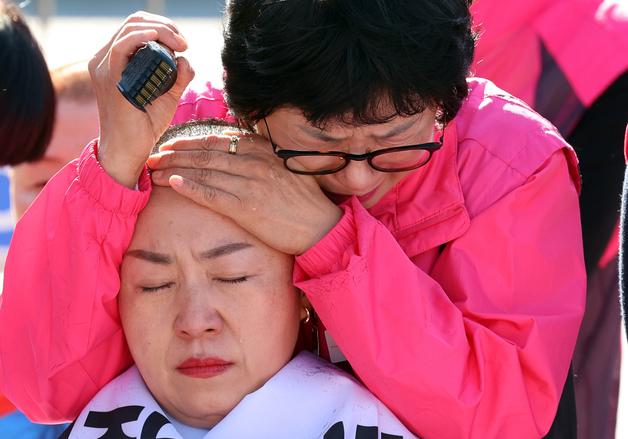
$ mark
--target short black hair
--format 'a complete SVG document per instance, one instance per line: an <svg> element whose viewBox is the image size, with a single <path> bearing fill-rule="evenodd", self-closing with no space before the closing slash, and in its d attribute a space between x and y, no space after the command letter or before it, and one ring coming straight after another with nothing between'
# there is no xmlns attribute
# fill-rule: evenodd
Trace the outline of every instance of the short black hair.
<svg viewBox="0 0 628 439"><path fill-rule="evenodd" d="M227 102L237 117L248 123L259 121L280 107L297 107L312 124L320 126L331 120L357 125L386 122L396 115L408 116L419 113L428 107L437 108L439 122L446 123L454 118L468 92L466 80L473 57L475 40L468 0L228 0L222 59L225 71L225 89ZM381 114L384 103L393 104L393 114Z"/></svg>
<svg viewBox="0 0 628 439"><path fill-rule="evenodd" d="M36 161L43 156L51 138L54 124L56 103L55 94L47 65L38 45L15 4L0 0L0 165L15 165L28 161Z"/></svg>

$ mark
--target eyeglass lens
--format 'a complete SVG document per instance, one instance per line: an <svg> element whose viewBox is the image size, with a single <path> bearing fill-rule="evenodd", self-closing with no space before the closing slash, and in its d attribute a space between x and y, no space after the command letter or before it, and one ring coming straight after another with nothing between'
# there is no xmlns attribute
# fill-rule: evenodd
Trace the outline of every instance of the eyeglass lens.
<svg viewBox="0 0 628 439"><path fill-rule="evenodd" d="M371 163L377 168L394 170L418 167L426 163L429 159L429 151L416 149L418 150L395 151L395 152L384 153L377 155L371 159Z"/></svg>
<svg viewBox="0 0 628 439"><path fill-rule="evenodd" d="M427 150L407 150L382 153L371 158L372 166L378 169L395 171L400 170L412 169L423 165L429 160L430 154ZM338 170L345 166L345 158L337 156L311 156L303 155L286 159L286 166L291 170L299 172L321 172Z"/></svg>

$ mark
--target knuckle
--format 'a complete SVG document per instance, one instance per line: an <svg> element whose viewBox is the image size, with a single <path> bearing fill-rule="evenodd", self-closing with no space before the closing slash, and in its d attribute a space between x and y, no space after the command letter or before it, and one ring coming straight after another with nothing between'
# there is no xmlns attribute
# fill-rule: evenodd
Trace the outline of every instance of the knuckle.
<svg viewBox="0 0 628 439"><path fill-rule="evenodd" d="M116 56L120 56L124 54L124 52L121 47L120 42L119 40L115 42L110 49L110 51L111 55Z"/></svg>
<svg viewBox="0 0 628 439"><path fill-rule="evenodd" d="M240 211L246 211L247 202L241 197L239 196L235 196L235 198L238 204ZM256 212L257 210L258 209L254 206L250 208L252 212Z"/></svg>
<svg viewBox="0 0 628 439"><path fill-rule="evenodd" d="M192 165L195 167L203 167L208 166L211 162L211 154L207 151L197 151L192 154Z"/></svg>
<svg viewBox="0 0 628 439"><path fill-rule="evenodd" d="M94 80L95 76L96 70L99 64L99 60L95 57L93 57L88 63L88 71L92 80Z"/></svg>
<svg viewBox="0 0 628 439"><path fill-rule="evenodd" d="M132 22L143 21L145 20L148 14L147 12L142 10L139 10L129 15L126 21L128 22Z"/></svg>
<svg viewBox="0 0 628 439"><path fill-rule="evenodd" d="M172 28L173 31L177 31L177 27L174 21L169 18L165 17L162 17L162 20L165 26Z"/></svg>
<svg viewBox="0 0 628 439"><path fill-rule="evenodd" d="M215 149L216 145L216 138L213 136L204 136L202 139L201 145L203 149L207 150L211 150Z"/></svg>
<svg viewBox="0 0 628 439"><path fill-rule="evenodd" d="M173 168L172 163L173 163L172 158L172 154L165 154L161 156L160 156L156 166L156 169L160 169L161 170Z"/></svg>
<svg viewBox="0 0 628 439"><path fill-rule="evenodd" d="M214 172L212 170L208 169L203 169L199 171L199 179L204 182L207 182L211 180L214 174Z"/></svg>
<svg viewBox="0 0 628 439"><path fill-rule="evenodd" d="M122 37L129 35L131 32L143 30L147 29L146 26L141 23L137 22L131 22L126 24L116 39L117 40L119 41Z"/></svg>
<svg viewBox="0 0 628 439"><path fill-rule="evenodd" d="M209 204L212 203L216 200L217 196L217 191L215 188L209 187L205 187L201 190L201 194L203 201Z"/></svg>

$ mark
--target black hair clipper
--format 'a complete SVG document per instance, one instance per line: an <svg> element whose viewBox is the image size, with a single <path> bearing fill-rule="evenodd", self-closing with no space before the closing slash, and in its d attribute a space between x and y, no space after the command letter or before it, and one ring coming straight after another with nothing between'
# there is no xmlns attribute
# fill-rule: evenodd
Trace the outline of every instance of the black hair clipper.
<svg viewBox="0 0 628 439"><path fill-rule="evenodd" d="M122 73L122 77L117 86L122 95L133 105L145 113L145 107L157 98L168 91L174 84L177 78L177 69L175 57L167 48L156 42L150 41L133 55Z"/></svg>

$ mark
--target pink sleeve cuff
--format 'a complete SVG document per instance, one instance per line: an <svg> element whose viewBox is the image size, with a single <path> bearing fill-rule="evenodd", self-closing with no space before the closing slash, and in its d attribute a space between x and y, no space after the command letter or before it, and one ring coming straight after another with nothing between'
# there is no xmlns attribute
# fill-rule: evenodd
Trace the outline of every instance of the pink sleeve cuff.
<svg viewBox="0 0 628 439"><path fill-rule="evenodd" d="M145 206L148 201L152 186L146 165L140 176L137 190L130 189L116 182L101 166L97 159L97 139L86 146L79 159L78 166L78 182L91 198L106 210L115 213L125 215L137 215Z"/></svg>
<svg viewBox="0 0 628 439"><path fill-rule="evenodd" d="M356 242L357 238L356 226L354 216L355 203L359 203L359 201L355 200L340 207L344 210L344 214L338 223L317 243L303 254L296 257L296 264L311 278L317 278L338 271L345 269L349 262L349 257L354 251L348 252L347 249L352 249Z"/></svg>

